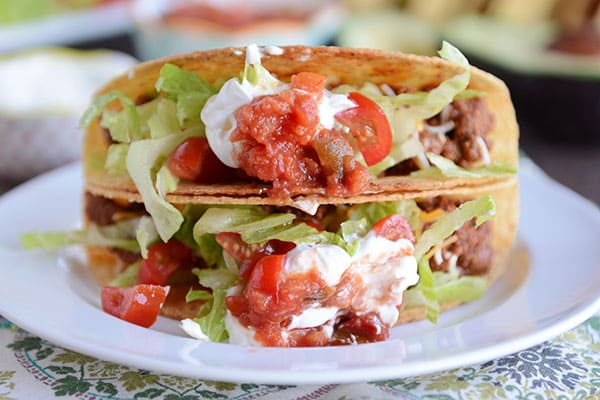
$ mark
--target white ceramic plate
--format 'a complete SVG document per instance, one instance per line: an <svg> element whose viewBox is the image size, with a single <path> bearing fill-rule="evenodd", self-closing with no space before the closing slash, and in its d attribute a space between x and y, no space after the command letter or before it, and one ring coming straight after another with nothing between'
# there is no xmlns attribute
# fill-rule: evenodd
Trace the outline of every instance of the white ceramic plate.
<svg viewBox="0 0 600 400"><path fill-rule="evenodd" d="M64 230L78 226L80 211L81 174L79 165L66 167L37 178L0 198L0 313L21 327L67 348L110 361L170 374L223 381L269 383L308 384L376 380L423 374L489 360L535 345L579 324L600 308L600 213L597 207L550 180L529 163L521 167L522 215L519 231L520 245L530 252L531 263L524 269L521 254L514 257L512 269L495 284L481 300L444 313L436 326L424 321L393 328L389 341L365 345L300 349L252 348L226 344L201 343L183 336L174 321L161 318L152 329L144 329L119 320L102 312L99 303L99 291L88 275L76 252L65 253L60 257L39 252L24 252L19 249L17 234L33 230Z"/></svg>

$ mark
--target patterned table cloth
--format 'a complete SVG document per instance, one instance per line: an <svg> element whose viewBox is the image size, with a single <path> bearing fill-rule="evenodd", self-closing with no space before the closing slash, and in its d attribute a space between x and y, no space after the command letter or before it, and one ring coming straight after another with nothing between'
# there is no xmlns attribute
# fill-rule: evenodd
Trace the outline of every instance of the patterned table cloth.
<svg viewBox="0 0 600 400"><path fill-rule="evenodd" d="M58 347L17 327L0 316L0 400L25 399L144 399L184 400L207 399L375 399L521 399L525 400L550 399L600 399L600 314L575 328L552 340L508 356L478 365L422 376L367 383L289 386L281 385L237 384L200 380L156 374L103 361Z"/></svg>

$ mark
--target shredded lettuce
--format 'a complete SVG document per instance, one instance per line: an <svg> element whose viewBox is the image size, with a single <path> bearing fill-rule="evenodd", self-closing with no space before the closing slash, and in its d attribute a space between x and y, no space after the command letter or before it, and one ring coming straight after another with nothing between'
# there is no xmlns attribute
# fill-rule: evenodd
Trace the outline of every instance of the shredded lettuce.
<svg viewBox="0 0 600 400"><path fill-rule="evenodd" d="M440 309L438 300L435 292L432 272L430 268L428 259L421 258L418 263L418 269L419 281L417 285L417 288L423 296L425 302L426 312L426 318L436 324Z"/></svg>
<svg viewBox="0 0 600 400"><path fill-rule="evenodd" d="M194 227L194 237L198 237L206 233L232 232L243 233L263 230L290 223L294 220L295 216L289 213L282 213L266 215L259 207L240 207L238 208L209 208L198 221Z"/></svg>
<svg viewBox="0 0 600 400"><path fill-rule="evenodd" d="M177 187L179 181L178 177L174 176L171 172L166 164L164 164L157 173L156 178L156 189L160 197L163 198L169 193L175 191Z"/></svg>
<svg viewBox="0 0 600 400"><path fill-rule="evenodd" d="M205 80L200 76L194 72L186 70L173 64L168 63L163 65L159 73L159 78L155 85L156 92L163 92L177 96L179 94L191 92L215 92L215 89Z"/></svg>
<svg viewBox="0 0 600 400"><path fill-rule="evenodd" d="M111 135L115 141L124 142L129 142L132 137L136 137L140 131L140 119L134 102L120 91L112 91L96 98L92 104L84 113L79 122L79 127L84 128L90 125L93 120L100 115L108 104L115 100L120 100L127 118L123 117L123 121L113 121L109 123L114 125L119 128L113 132L111 129ZM116 118L119 113L113 112L107 114L109 119Z"/></svg>
<svg viewBox="0 0 600 400"><path fill-rule="evenodd" d="M320 234L318 230L304 223L297 223L299 224L281 225L282 224L265 229L242 232L241 237L243 241L249 244L263 243L273 239L289 242L293 242L297 244L316 241L311 239Z"/></svg>
<svg viewBox="0 0 600 400"><path fill-rule="evenodd" d="M435 301L441 303L453 301L467 302L479 299L484 293L487 287L487 282L485 278L477 276L462 276L441 271L435 271L433 274L433 289L435 296ZM404 293L403 308L407 309L413 307L426 305L426 300L424 295L418 285L409 289Z"/></svg>
<svg viewBox="0 0 600 400"><path fill-rule="evenodd" d="M359 244L358 239L363 236L367 234L369 229L369 225L366 218L362 218L355 220L349 220L341 223L338 232L338 234L342 241L341 247L344 247L348 253L352 256L355 254Z"/></svg>
<svg viewBox="0 0 600 400"><path fill-rule="evenodd" d="M233 286L239 277L238 275L226 269L194 269L192 272L197 276L199 282L203 287L213 289L211 290L223 289L227 289Z"/></svg>
<svg viewBox="0 0 600 400"><path fill-rule="evenodd" d="M434 166L429 168L412 172L411 176L422 178L478 178L492 176L503 176L517 173L517 169L513 166L503 163L494 163L490 165L468 169L468 170L458 166L451 160L439 155L432 153L427 153L427 157Z"/></svg>
<svg viewBox="0 0 600 400"><path fill-rule="evenodd" d="M483 295L487 287L487 283L486 279L478 276L463 276L453 279L443 279L448 274L437 270L434 274L434 287L436 296L439 302L458 301L465 302L477 300Z"/></svg>
<svg viewBox="0 0 600 400"><path fill-rule="evenodd" d="M304 223L292 223L295 218L294 214L287 213L265 214L259 207L252 207L228 208L209 208L194 226L194 237L198 243L203 241L210 240L206 235L222 232L230 232L239 233L243 241L249 244L261 244L273 239L299 244L306 243L334 244L342 247L351 254L355 249L355 244L347 242L340 233L320 231ZM347 230L351 229L349 224Z"/></svg>
<svg viewBox="0 0 600 400"><path fill-rule="evenodd" d="M176 100L176 113L174 113L182 127L187 127L195 125L202 125L200 117L200 113L205 104L208 99L217 92L216 88L194 72L185 70L173 64L165 64L161 69L159 78L155 85L156 91L166 93Z"/></svg>
<svg viewBox="0 0 600 400"><path fill-rule="evenodd" d="M34 249L41 249L47 251L54 251L66 246L75 245L86 245L112 247L134 252L139 252L139 246L137 242L133 237L138 220L134 219L107 226L90 225L87 229L64 232L31 232L21 235L20 240L23 248L27 250Z"/></svg>
<svg viewBox="0 0 600 400"><path fill-rule="evenodd" d="M212 294L211 292L204 289L199 289L195 290L191 289L187 293L185 298L186 302L190 302L200 300L204 301L211 300L212 298Z"/></svg>
<svg viewBox="0 0 600 400"><path fill-rule="evenodd" d="M179 121L177 117L177 107L175 102L167 98L159 98L153 101L156 105L155 112L147 118L147 123L150 133L150 138L159 138L167 136L174 133L180 132L181 129Z"/></svg>
<svg viewBox="0 0 600 400"><path fill-rule="evenodd" d="M207 206L201 205L187 205L182 212L184 220L179 230L173 237L180 241L192 250L203 259L207 266L212 267L218 265L222 259L222 249L216 241L214 234L204 234L195 239L193 233L194 226L203 213L207 210Z"/></svg>
<svg viewBox="0 0 600 400"><path fill-rule="evenodd" d="M132 264L127 267L116 277L108 283L108 286L121 287L127 287L134 286L138 281L138 275L141 263L139 261Z"/></svg>
<svg viewBox="0 0 600 400"><path fill-rule="evenodd" d="M410 199L391 202L368 203L355 205L350 208L350 218L354 220L365 218L369 228L381 219L389 215L398 214L403 216L406 218L414 232L419 232L421 229L421 223L419 217L421 211L414 200Z"/></svg>
<svg viewBox="0 0 600 400"><path fill-rule="evenodd" d="M148 247L159 239L158 234L154 225L152 218L145 216L140 218L138 226L136 230L136 239L139 245L140 251L143 258L146 259L148 256Z"/></svg>
<svg viewBox="0 0 600 400"><path fill-rule="evenodd" d="M393 97L383 96L376 100L386 114L393 130L393 146L391 152L382 162L369 168L370 172L375 175L404 160L415 156L423 152L423 147L416 136L417 129L420 122L434 116L443 110L457 95L465 90L470 80L470 67L466 58L454 47L445 41L439 53L442 58L458 65L464 69L462 72L444 81L437 87L426 93L424 97L419 94L399 94L397 100ZM413 104L405 107L408 98ZM393 101L399 101L402 105L396 105Z"/></svg>
<svg viewBox="0 0 600 400"><path fill-rule="evenodd" d="M211 290L194 290L187 293L186 301L201 300L207 301L201 308L197 317L193 319L199 325L202 332L213 342L221 342L227 339L228 335L226 330L224 321L227 310L225 303L226 291L235 284L238 278L238 275L226 269L194 269L193 273L198 276L199 284Z"/></svg>
<svg viewBox="0 0 600 400"><path fill-rule="evenodd" d="M251 85L259 86L265 88L271 88L277 86L282 83L276 78L265 68L260 63L254 64L248 64L247 61L240 80L243 82L244 80L248 81Z"/></svg>
<svg viewBox="0 0 600 400"><path fill-rule="evenodd" d="M219 264L222 259L223 253L221 246L217 242L214 234L203 234L194 238L199 253L202 258L208 266L214 266Z"/></svg>
<svg viewBox="0 0 600 400"><path fill-rule="evenodd" d="M495 204L491 195L485 195L480 198L463 203L460 207L441 217L432 224L421 236L415 246L415 257L419 260L435 245L442 242L465 223L475 217L477 226L495 216Z"/></svg>
<svg viewBox="0 0 600 400"><path fill-rule="evenodd" d="M158 160L166 158L178 144L189 136L184 133L170 135L159 139L149 139L136 141L130 144L126 160L127 169L138 190L142 197L146 209L153 218L156 228L162 240L166 242L175 234L183 221L183 217L178 209L163 199L155 190L153 180L153 170Z"/></svg>
<svg viewBox="0 0 600 400"><path fill-rule="evenodd" d="M127 172L126 161L127 153L129 149L129 145L124 143L114 143L109 146L106 157L104 167L107 172L111 174L123 174Z"/></svg>
<svg viewBox="0 0 600 400"><path fill-rule="evenodd" d="M125 110L121 111L105 109L100 122L100 126L108 130L112 139L117 142L122 143L129 143L134 135L131 123L130 113Z"/></svg>
<svg viewBox="0 0 600 400"><path fill-rule="evenodd" d="M214 289L212 293L211 299L204 304L201 308L199 315L193 319L199 325L202 332L208 337L211 342L223 342L229 338L225 325L225 318L227 311L225 302L226 294L226 290L222 289Z"/></svg>

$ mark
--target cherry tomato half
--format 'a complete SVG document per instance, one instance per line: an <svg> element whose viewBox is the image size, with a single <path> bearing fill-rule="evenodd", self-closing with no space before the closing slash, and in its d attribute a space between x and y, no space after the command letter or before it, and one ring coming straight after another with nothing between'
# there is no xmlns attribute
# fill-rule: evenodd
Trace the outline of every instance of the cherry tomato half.
<svg viewBox="0 0 600 400"><path fill-rule="evenodd" d="M191 250L182 243L176 240L171 240L167 243L159 242L149 247L148 252L148 257L141 261L140 268L138 274L138 283L144 284L165 285L172 274L181 268L190 268L194 262L194 256Z"/></svg>
<svg viewBox="0 0 600 400"><path fill-rule="evenodd" d="M260 259L253 268L247 285L245 291L258 291L264 294L277 298L279 289L279 278L285 262L286 255L268 255Z"/></svg>
<svg viewBox="0 0 600 400"><path fill-rule="evenodd" d="M240 262L240 276L244 278L248 278L256 264L265 256L276 254L282 255L287 253L295 247L294 243L277 240L270 240L262 245L248 244L243 241L240 234L229 232L216 233L216 239L223 249L238 261Z"/></svg>
<svg viewBox="0 0 600 400"><path fill-rule="evenodd" d="M374 165L380 162L390 153L392 146L392 131L386 116L382 109L374 102L365 96L357 92L351 92L348 96L357 106L337 113L335 117L340 123L348 127L350 131L358 143L359 148L368 166Z"/></svg>
<svg viewBox="0 0 600 400"><path fill-rule="evenodd" d="M235 259L240 262L251 258L256 251L258 251L260 246L256 244L252 245L245 243L241 238L241 234L230 232L221 232L216 234L216 241L223 249Z"/></svg>
<svg viewBox="0 0 600 400"><path fill-rule="evenodd" d="M411 228L406 218L395 213L394 215L386 216L375 223L372 228L377 236L387 238L388 240L395 241L402 239L407 239L414 243L415 239Z"/></svg>
<svg viewBox="0 0 600 400"><path fill-rule="evenodd" d="M140 284L132 287L123 288L119 287L103 287L101 293L101 299L102 307L104 311L123 320L145 327L150 327L156 320L169 291L169 286L164 286Z"/></svg>
<svg viewBox="0 0 600 400"><path fill-rule="evenodd" d="M206 138L196 137L190 137L177 146L168 158L167 165L172 174L180 178L196 182L220 182L226 180L235 174L234 169L228 167L220 161L210 148Z"/></svg>

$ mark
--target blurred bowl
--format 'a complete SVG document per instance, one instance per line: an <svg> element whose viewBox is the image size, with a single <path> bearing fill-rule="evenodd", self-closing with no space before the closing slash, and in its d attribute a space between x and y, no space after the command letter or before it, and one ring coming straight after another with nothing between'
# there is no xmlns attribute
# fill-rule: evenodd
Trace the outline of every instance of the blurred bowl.
<svg viewBox="0 0 600 400"><path fill-rule="evenodd" d="M557 38L558 30L555 24L547 22L525 24L499 21L479 16L469 16L454 21L446 26L444 37L462 50L473 64L503 79L510 90L520 122L527 126L531 131L547 141L593 145L600 146L600 131L598 127L598 117L600 113L600 55L583 56L549 50L549 45Z"/></svg>
<svg viewBox="0 0 600 400"><path fill-rule="evenodd" d="M20 118L0 118L0 179L20 181L79 158L81 138L81 134L77 128L77 118L58 116L46 116L42 117Z"/></svg>
<svg viewBox="0 0 600 400"><path fill-rule="evenodd" d="M394 10L379 10L381 11L362 12L346 19L337 35L336 43L343 47L366 48L372 48L395 51L401 51L406 53L426 55L435 55L441 43L440 35L432 24L405 12Z"/></svg>
<svg viewBox="0 0 600 400"><path fill-rule="evenodd" d="M77 128L78 119L88 105L94 91L111 78L135 64L136 60L129 56L119 53L107 51L82 51L58 48L44 48L0 56L0 76L4 77L0 82L0 179L17 181L26 179L47 170L79 158L82 134Z"/></svg>
<svg viewBox="0 0 600 400"><path fill-rule="evenodd" d="M230 0L218 1L212 0L180 1L143 0L134 3L133 14L136 21L136 28L133 35L138 55L145 60L157 58L173 54L185 53L197 50L235 46L244 47L252 43L278 45L300 44L313 46L327 44L333 39L345 15L345 10L339 1L306 0L302 2L286 2L274 0Z"/></svg>

